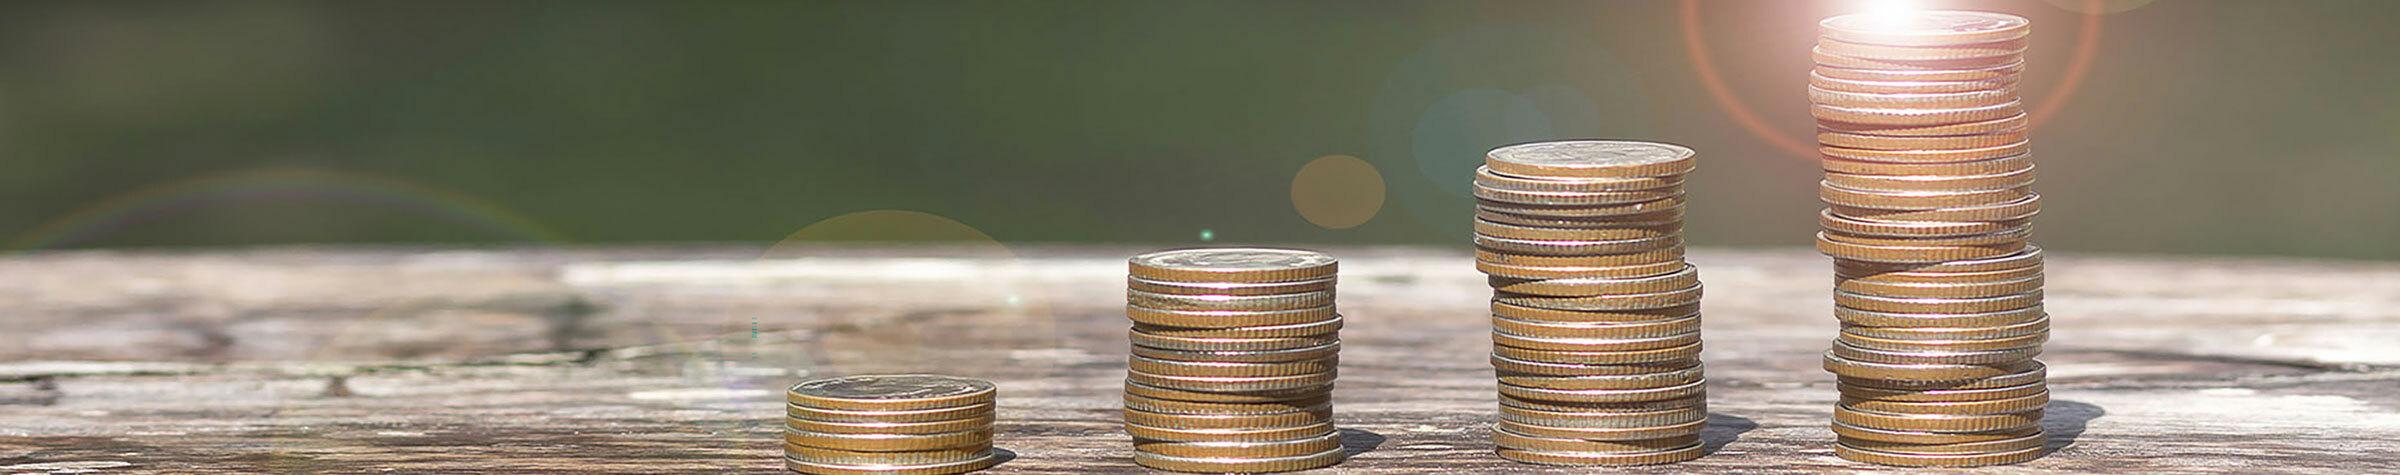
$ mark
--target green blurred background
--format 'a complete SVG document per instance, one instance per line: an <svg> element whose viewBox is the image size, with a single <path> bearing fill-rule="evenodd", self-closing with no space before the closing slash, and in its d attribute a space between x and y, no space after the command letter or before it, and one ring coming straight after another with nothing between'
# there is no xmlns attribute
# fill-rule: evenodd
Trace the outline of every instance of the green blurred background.
<svg viewBox="0 0 2400 475"><path fill-rule="evenodd" d="M1465 245L1469 206L1463 193L1482 151L1500 144L1553 138L1608 137L1673 141L1702 151L1702 170L1693 178L1689 236L1697 245L1808 246L1814 227L1815 164L1769 139L1811 141L1804 85L1816 19L1862 8L1865 1L1703 1L1681 2L1192 1L832 2L10 2L0 10L0 232L16 249L375 242L405 243L775 241L825 219L865 210L915 210L956 221L1004 242L1199 242L1398 243ZM2046 203L2037 240L2062 251L2400 258L2400 27L2400 1L2047 1L1922 3L2024 14L2037 25L2024 94L2033 108L2053 108L2034 134ZM1372 219L1344 230L1316 226L1294 209L1294 175L1311 160L1336 154L1363 158L1388 190ZM909 240L918 228L885 221L822 236ZM1694 61L1713 67L1730 102L1715 99ZM1730 103L1755 115L1773 136L1739 126ZM2091 51L2082 75L2069 74L2079 46ZM1697 58L1686 33L1709 50ZM2089 3L2105 9L2086 26Z"/></svg>

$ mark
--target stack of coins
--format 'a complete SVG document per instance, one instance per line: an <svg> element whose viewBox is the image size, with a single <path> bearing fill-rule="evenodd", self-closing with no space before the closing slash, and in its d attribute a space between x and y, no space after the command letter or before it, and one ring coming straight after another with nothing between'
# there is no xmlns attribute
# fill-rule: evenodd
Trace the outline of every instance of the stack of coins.
<svg viewBox="0 0 2400 475"><path fill-rule="evenodd" d="M1852 460L1900 466L1974 466L2024 462L2042 455L2044 438L2040 422L2048 400L2044 367L2036 359L2050 327L2042 306L2042 254L2027 241L2039 203L2027 137L2028 119L2016 93L2030 29L2022 17L1985 12L1928 11L1840 16L1821 21L1810 92L1826 172L1820 195L1830 208L1822 212L1818 248L1836 260L1835 311L1844 326L1823 366L1837 375L1842 398L1834 419L1838 455Z"/></svg>
<svg viewBox="0 0 2400 475"><path fill-rule="evenodd" d="M805 381L788 389L786 445L787 467L794 472L815 475L945 475L979 471L997 463L992 444L996 387L988 381L935 375L867 375Z"/></svg>
<svg viewBox="0 0 2400 475"><path fill-rule="evenodd" d="M1681 236L1685 175L1694 169L1694 151L1676 145L1623 141L1563 141L1506 146L1489 152L1473 183L1478 207L1474 223L1477 265L1495 292L1491 307L1500 408L1493 435L1500 457L1520 462L1549 465L1630 465L1672 463L1698 458L1703 452L1699 434L1707 422L1705 383L1700 358L1700 283L1696 269L1685 262Z"/></svg>
<svg viewBox="0 0 2400 475"><path fill-rule="evenodd" d="M1129 263L1127 314L1132 321L1130 366L1124 392L1125 429L1134 437L1135 461L1142 466L1171 471L1218 473L1265 473L1328 467L1342 462L1346 455L1332 421L1331 391L1336 375L1341 318L1334 309L1335 259L1319 252L1283 249L1221 248L1159 251L1133 257Z"/></svg>

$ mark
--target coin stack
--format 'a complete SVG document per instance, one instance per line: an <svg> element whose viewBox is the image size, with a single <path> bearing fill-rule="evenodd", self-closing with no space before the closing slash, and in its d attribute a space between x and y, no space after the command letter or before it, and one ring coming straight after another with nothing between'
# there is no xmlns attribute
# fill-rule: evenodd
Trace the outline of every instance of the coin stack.
<svg viewBox="0 0 2400 475"><path fill-rule="evenodd" d="M2027 241L2039 203L2027 137L2028 119L2016 93L2030 29L2022 17L1984 12L1930 11L1838 16L1821 21L1810 91L1825 171L1818 249L1836 260L1835 312L1843 327L1823 365L1837 376L1842 399L1835 412L1836 454L1851 460L1899 466L1973 466L2017 463L2041 457L2045 438L2040 423L2048 400L2044 366L2037 360L2050 325L2042 306L2042 253Z"/></svg>
<svg viewBox="0 0 2400 475"><path fill-rule="evenodd" d="M1704 452L1698 435L1707 423L1699 312L1701 289L1697 269L1685 262L1681 236L1684 176L1695 168L1694 151L1677 145L1624 141L1564 141L1515 145L1492 150L1474 180L1476 263L1496 293L1491 303L1494 348L1491 360L1497 371L1500 405L1493 436L1501 458L1547 465L1630 465L1671 463L1695 459Z"/></svg>
<svg viewBox="0 0 2400 475"><path fill-rule="evenodd" d="M1130 258L1127 314L1133 322L1129 335L1132 345L1124 397L1125 428L1134 438L1136 464L1161 470L1214 473L1258 473L1302 470L1337 465L1347 456L1332 421L1331 391L1336 375L1341 319L1333 306L1337 261L1326 254L1302 250L1243 248L1164 250Z"/></svg>
<svg viewBox="0 0 2400 475"><path fill-rule="evenodd" d="M788 389L786 445L787 467L797 473L816 475L947 475L978 471L997 464L992 442L996 387L988 381L935 375L866 375L804 381Z"/></svg>

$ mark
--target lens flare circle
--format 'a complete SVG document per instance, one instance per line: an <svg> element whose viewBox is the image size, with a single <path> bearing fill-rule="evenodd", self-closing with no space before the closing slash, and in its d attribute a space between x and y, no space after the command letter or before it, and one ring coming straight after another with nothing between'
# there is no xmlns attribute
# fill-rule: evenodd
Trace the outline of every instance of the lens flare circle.
<svg viewBox="0 0 2400 475"><path fill-rule="evenodd" d="M1376 216L1381 209L1386 197L1385 182L1373 165L1359 158L1343 155L1331 155L1312 160L1296 172L1291 187L1291 198L1295 209L1307 222L1326 229L1346 229L1362 225Z"/></svg>

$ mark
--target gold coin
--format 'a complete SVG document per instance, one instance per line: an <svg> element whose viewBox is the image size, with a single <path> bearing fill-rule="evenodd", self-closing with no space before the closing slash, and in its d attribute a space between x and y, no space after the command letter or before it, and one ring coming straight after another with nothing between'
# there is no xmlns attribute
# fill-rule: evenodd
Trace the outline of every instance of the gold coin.
<svg viewBox="0 0 2400 475"><path fill-rule="evenodd" d="M1908 192L1916 191L1931 192L1962 192L2016 189L2030 186L2035 182L2037 167L2030 166L2019 170L1983 175L1868 175L1841 173L1825 173L1823 184L1852 190Z"/></svg>
<svg viewBox="0 0 2400 475"><path fill-rule="evenodd" d="M1152 375L1172 377L1213 377L1246 378L1283 377L1318 375L1335 371L1338 367L1338 356L1306 360L1266 363L1207 362L1169 360L1148 358L1132 354L1128 359L1129 368L1133 371Z"/></svg>
<svg viewBox="0 0 2400 475"><path fill-rule="evenodd" d="M786 458L787 470L808 475L950 475L967 473L985 469L996 465L999 460L996 455L987 453L984 457L958 462L916 465L887 465L883 464L855 465L822 463Z"/></svg>
<svg viewBox="0 0 2400 475"><path fill-rule="evenodd" d="M1485 166L1497 173L1527 177L1625 178L1684 174L1693 171L1696 153L1691 149L1673 144L1629 141L1572 140L1519 144L1492 149L1486 156Z"/></svg>
<svg viewBox="0 0 2400 475"><path fill-rule="evenodd" d="M1959 162L1915 163L1878 162L1860 161L1827 157L1820 162L1827 173L1856 175L1907 176L1974 176L1999 174L2029 170L2032 165L2029 154L1995 159Z"/></svg>
<svg viewBox="0 0 2400 475"><path fill-rule="evenodd" d="M2021 375L2025 371L2016 371L1985 378L1942 382L1962 387L1908 388L1895 389L1871 387L1848 384L1838 384L1837 388L1842 396L1853 398L1905 402L1960 402L1985 401L2023 397L2047 392L2046 383L2037 378L2027 383L2008 386L1987 386L1996 383L2013 383L2027 381ZM1877 384L1895 384L1900 382L1877 382ZM2042 370L2037 363L2036 370Z"/></svg>
<svg viewBox="0 0 2400 475"><path fill-rule="evenodd" d="M1608 365L1643 364L1657 364L1694 358L1702 351L1700 342L1689 345L1655 349L1623 351L1569 351L1525 349L1501 346L1493 347L1494 355L1516 360L1555 363L1598 364Z"/></svg>
<svg viewBox="0 0 2400 475"><path fill-rule="evenodd" d="M1332 397L1328 394L1319 394L1290 399L1265 402L1200 402L1163 399L1144 396L1128 392L1123 398L1125 408L1153 413L1199 415L1254 415L1305 412L1320 407L1330 407Z"/></svg>
<svg viewBox="0 0 2400 475"><path fill-rule="evenodd" d="M1895 80L1874 80L1846 79L1829 76L1820 71L1811 71L1810 86L1829 90L1868 93L1935 93L1989 90L2013 87L2020 82L2021 76L2012 74L1980 79L1954 80L1909 79Z"/></svg>
<svg viewBox="0 0 2400 475"><path fill-rule="evenodd" d="M788 443L783 444L788 459L824 464L853 465L913 465L953 463L973 460L991 455L991 445L987 443L962 447L921 451L891 452L868 452L801 446Z"/></svg>
<svg viewBox="0 0 2400 475"><path fill-rule="evenodd" d="M2027 37L2029 33L2029 21L2019 16L1989 12L1945 10L1929 10L1898 13L1865 13L1836 16L1819 21L1820 38L1861 44L1903 46L1943 46L2011 41Z"/></svg>
<svg viewBox="0 0 2400 475"><path fill-rule="evenodd" d="M2022 227L1977 235L1934 237L1910 237L1896 238L1856 235L1833 231L1824 231L1823 235L1833 241L1851 244L1878 246L1916 246L1929 245L1952 246L1987 246L2008 244L2013 241L2024 241L2030 239L2032 231L2030 224Z"/></svg>
<svg viewBox="0 0 2400 475"><path fill-rule="evenodd" d="M786 426L785 437L787 443L809 447L836 448L844 450L877 452L918 451L989 445L993 432L989 427L967 431L933 434L834 434L802 431Z"/></svg>
<svg viewBox="0 0 2400 475"><path fill-rule="evenodd" d="M1159 349L1136 345L1131 348L1133 356L1162 360L1194 362L1241 363L1268 363L1310 360L1337 356L1340 349L1338 342L1314 347L1280 350L1238 351L1202 351Z"/></svg>
<svg viewBox="0 0 2400 475"><path fill-rule="evenodd" d="M1678 235L1684 226L1680 219L1653 223L1629 223L1625 226L1592 228L1558 228L1513 225L1478 219L1474 222L1474 233L1503 238L1535 240L1600 241L1651 238Z"/></svg>
<svg viewBox="0 0 2400 475"><path fill-rule="evenodd" d="M1919 272L1898 270L1837 267L1835 278L1856 281L1910 284L1954 284L1996 282L2044 277L2043 267L2036 263L2029 267L2004 270L1965 272Z"/></svg>
<svg viewBox="0 0 2400 475"><path fill-rule="evenodd" d="M1693 287L1700 284L1696 267L1687 266L1674 273L1653 276L1621 278L1521 279L1496 276L1487 277L1487 284L1497 292L1546 296L1596 296L1614 294L1632 294L1661 292Z"/></svg>
<svg viewBox="0 0 2400 475"><path fill-rule="evenodd" d="M1851 346L1870 350L1912 352L1943 352L2012 350L2038 347L2048 341L2047 332L2000 338L1965 340L1889 339L1864 336L1853 333L1843 332L1836 339Z"/></svg>
<svg viewBox="0 0 2400 475"><path fill-rule="evenodd" d="M1524 337L1574 339L1635 339L1664 337L1698 333L1702 325L1699 315L1663 320L1628 322L1562 322L1523 320L1495 315L1492 321L1495 332Z"/></svg>
<svg viewBox="0 0 2400 475"><path fill-rule="evenodd" d="M1696 397L1706 394L1705 379L1671 386L1633 389L1606 389L1572 390L1533 388L1503 384L1498 385L1500 394L1517 398L1561 402L1603 403L1652 401ZM1532 435L1545 435L1541 433L1517 430L1517 432Z"/></svg>
<svg viewBox="0 0 2400 475"><path fill-rule="evenodd" d="M1884 328L1985 327L2011 325L2046 318L2044 307L2037 305L2021 309L1979 313L1906 313L1869 311L1836 307L1835 317L1845 324Z"/></svg>
<svg viewBox="0 0 2400 475"><path fill-rule="evenodd" d="M1869 93L1838 91L1811 86L1808 91L1811 102L1846 107L1873 108L1903 108L1950 109L1994 106L2017 100L2017 93L2013 87L1989 90L1931 93Z"/></svg>
<svg viewBox="0 0 2400 475"><path fill-rule="evenodd" d="M1812 116L1822 121L1876 125L1899 126L1923 126L1992 120L2025 113L2020 101L2011 101L1997 105L1956 108L1903 108L1851 107L1817 104L1811 106Z"/></svg>
<svg viewBox="0 0 2400 475"><path fill-rule="evenodd" d="M1591 205L1540 205L1503 202L1480 198L1474 200L1478 208L1504 214L1560 218L1599 218L1641 215L1679 209L1684 206L1686 199L1680 196L1649 201L1619 204Z"/></svg>
<svg viewBox="0 0 2400 475"><path fill-rule="evenodd" d="M1828 352L1824 357L1822 368L1840 377L1860 379L1871 379L1917 381L1953 381L1989 378L2011 374L2039 365L2036 361L2026 361L1989 364L1902 364L1869 362L1847 359Z"/></svg>
<svg viewBox="0 0 2400 475"><path fill-rule="evenodd" d="M1491 313L1495 316L1520 320L1563 323L1570 322L1650 322L1696 316L1699 312L1699 305L1695 303L1681 306L1650 309L1593 311L1581 310L1563 310L1529 307L1493 300L1490 306Z"/></svg>
<svg viewBox="0 0 2400 475"><path fill-rule="evenodd" d="M823 409L787 403L787 417L806 420L828 422L872 422L893 423L928 422L980 418L989 418L994 412L994 406L989 404L972 405L942 408L880 411Z"/></svg>
<svg viewBox="0 0 2400 475"><path fill-rule="evenodd" d="M1290 440L1257 442L1176 442L1136 439L1134 445L1137 452L1176 457L1211 458L1258 458L1304 456L1342 448L1339 432L1316 437Z"/></svg>
<svg viewBox="0 0 2400 475"><path fill-rule="evenodd" d="M1836 278L1835 290L1865 295L1908 298L1915 297L1950 298L1986 298L2020 294L2042 289L2045 280L2038 275L2030 278L2007 281L1951 284L1947 283L1896 283Z"/></svg>
<svg viewBox="0 0 2400 475"><path fill-rule="evenodd" d="M1332 386L1331 382L1315 386L1275 390L1219 390L1213 389L1191 390L1154 386L1129 378L1124 385L1124 394L1128 397L1140 397L1153 399L1207 403L1254 403L1263 404L1286 403L1328 396Z"/></svg>
<svg viewBox="0 0 2400 475"><path fill-rule="evenodd" d="M2010 452L2043 447L2047 439L2046 433L2038 430L2031 434L2013 438L1980 442L1937 444L1923 444L1901 443L1843 437L1838 437L1838 443L1852 448L1891 453L1936 455L1941 454L1977 454L2001 452Z"/></svg>
<svg viewBox="0 0 2400 475"><path fill-rule="evenodd" d="M1678 235L1615 240L1586 241L1525 240L1503 238L1474 234L1473 243L1480 249L1512 254L1538 256L1581 256L1599 254L1618 254L1640 252L1681 246L1684 240Z"/></svg>
<svg viewBox="0 0 2400 475"><path fill-rule="evenodd" d="M1944 150L1989 148L2027 142L2028 131L2023 128L1986 134L1941 136L1896 136L1858 133L1819 128L1817 138L1821 146L1854 149L1895 151L1900 150ZM2013 169L2031 161L2024 155L1988 160L1984 162L2014 158L2016 163L1979 165L1978 169L1997 170ZM1887 162L1852 162L1871 165L1880 164L1927 167L1957 164L1953 163L1905 164L1891 164ZM1827 164L1828 169L1839 165ZM1926 168L1937 170L1942 168Z"/></svg>
<svg viewBox="0 0 2400 475"><path fill-rule="evenodd" d="M1696 332L1658 337L1611 339L1579 338L1552 338L1521 336L1498 332L1493 332L1493 344L1518 348L1541 350L1581 351L1616 351L1643 350L1687 345L1701 341L1700 333Z"/></svg>
<svg viewBox="0 0 2400 475"><path fill-rule="evenodd" d="M1602 412L1638 412L1696 408L1706 411L1706 399L1703 394L1690 397L1646 401L1624 402L1589 402L1555 401L1520 398L1502 392L1498 399L1502 406L1543 411L1591 413Z"/></svg>
<svg viewBox="0 0 2400 475"><path fill-rule="evenodd" d="M1821 231L1818 236L1817 247L1821 253L1840 259L1897 263L1930 263L1994 257L2015 253L2025 248L2025 242L2021 240L1984 245L1941 245L1907 246L1855 244L1832 240Z"/></svg>
<svg viewBox="0 0 2400 475"><path fill-rule="evenodd" d="M1124 423L1144 426L1178 428L1183 429L1234 429L1268 427L1283 427L1330 422L1332 414L1331 405L1327 405L1301 412L1262 414L1243 414L1231 415L1225 414L1203 415L1155 413L1129 408L1122 410Z"/></svg>
<svg viewBox="0 0 2400 475"><path fill-rule="evenodd" d="M1309 424L1283 427L1203 429L1148 426L1128 423L1124 426L1129 434L1138 439L1178 442L1253 442L1276 441L1318 437L1336 433L1335 427L1328 422L1318 422Z"/></svg>
<svg viewBox="0 0 2400 475"><path fill-rule="evenodd" d="M1532 409L1501 405L1499 409L1499 419L1525 425L1557 427L1624 428L1671 426L1707 420L1706 406L1697 406L1660 410L1638 411L1555 411Z"/></svg>
<svg viewBox="0 0 2400 475"><path fill-rule="evenodd" d="M1292 375L1236 377L1167 375L1138 371L1129 371L1127 380L1154 387L1199 391L1250 392L1293 390L1330 385L1337 377L1336 371Z"/></svg>
<svg viewBox="0 0 2400 475"><path fill-rule="evenodd" d="M1695 304L1701 301L1703 287L1696 284L1686 288L1660 292L1567 297L1514 294L1495 294L1493 301L1519 306L1560 310L1580 310L1607 311L1651 309L1677 307Z"/></svg>
<svg viewBox="0 0 2400 475"><path fill-rule="evenodd" d="M1306 470L1333 466L1342 463L1346 456L1346 449L1338 448L1319 453L1301 456L1284 457L1228 458L1177 457L1138 451L1134 452L1134 460L1138 465L1155 469L1180 472L1217 473L1264 473Z"/></svg>
<svg viewBox="0 0 2400 475"><path fill-rule="evenodd" d="M2048 391L2029 396L1981 401L1926 402L1898 401L1845 397L1838 404L1852 409L1891 413L1918 414L1943 414L1956 415L2001 413L2040 409L2046 407L2050 399Z"/></svg>
<svg viewBox="0 0 2400 475"><path fill-rule="evenodd" d="M939 421L907 422L830 422L786 417L786 427L801 431L830 434L937 434L987 429L994 423L994 416L988 413L967 418Z"/></svg>
<svg viewBox="0 0 2400 475"><path fill-rule="evenodd" d="M1479 220L1511 225L1550 228L1581 229L1601 229L1631 226L1646 226L1659 223L1680 221L1684 215L1683 207L1675 207L1651 212L1610 216L1568 217L1515 214L1498 210L1479 208L1475 210L1474 218Z"/></svg>
<svg viewBox="0 0 2400 475"><path fill-rule="evenodd" d="M1896 430L1869 428L1835 422L1831 427L1838 437L1898 443L1925 444L1944 444L1986 442L2019 438L2042 431L2038 428L1982 432L1948 433Z"/></svg>
<svg viewBox="0 0 2400 475"><path fill-rule="evenodd" d="M1479 248L1475 252L1477 260L1481 262L1513 266L1607 267L1648 265L1681 260L1686 250L1679 246L1660 249L1621 254L1574 256L1537 256L1493 251ZM1667 272L1682 268L1679 266ZM1650 275L1663 274L1659 272Z"/></svg>
<svg viewBox="0 0 2400 475"><path fill-rule="evenodd" d="M1847 133L1884 136L1921 137L1979 135L1997 133L2028 128L2030 124L2029 117L2025 113L1996 119L1957 123L1917 125L1867 124L1817 120L1818 129Z"/></svg>
<svg viewBox="0 0 2400 475"><path fill-rule="evenodd" d="M1329 337L1337 333L1343 326L1343 321L1339 313L1326 320L1279 325L1220 327L1195 327L1145 324L1136 322L1133 326L1133 331L1159 336L1185 338L1278 338Z"/></svg>
<svg viewBox="0 0 2400 475"><path fill-rule="evenodd" d="M1265 295L1197 295L1154 293L1127 289L1127 305L1157 310L1230 311L1268 311L1328 308L1334 304L1334 292L1328 291Z"/></svg>
<svg viewBox="0 0 2400 475"><path fill-rule="evenodd" d="M2041 447L2005 452L1962 454L1910 454L1873 451L1836 444L1836 455L1849 460L1884 465L1914 467L1970 467L2015 464L2035 460L2045 454L2045 449Z"/></svg>
<svg viewBox="0 0 2400 475"><path fill-rule="evenodd" d="M1834 214L1829 211L1820 211L1819 222L1824 229L1838 233L1861 236L1877 236L1898 238L1971 236L2002 232L2030 225L2031 220L2025 219L1991 222L1930 223L1924 222L1887 222L1864 220Z"/></svg>
<svg viewBox="0 0 2400 475"><path fill-rule="evenodd" d="M1934 264L1898 264L1849 261L1836 261L1836 271L1853 275L1875 273L1900 272L1978 272L2010 270L2041 266L2043 261L2042 254L2038 246L2029 245L2025 252L1993 258L1945 262Z"/></svg>
<svg viewBox="0 0 2400 475"><path fill-rule="evenodd" d="M1985 340L2009 338L2046 334L2050 327L2050 321L2045 314L2031 321L2001 325L1965 327L1888 327L1844 325L1842 333L1874 338L1911 341L1922 340L1936 341L1955 340Z"/></svg>
<svg viewBox="0 0 2400 475"><path fill-rule="evenodd" d="M1291 325L1324 322L1338 317L1332 305L1298 309L1250 311L1246 310L1179 310L1157 309L1128 305L1126 309L1128 318L1132 321L1141 324L1193 328L1225 328Z"/></svg>
<svg viewBox="0 0 2400 475"><path fill-rule="evenodd" d="M1492 431L1492 439L1496 446L1506 449L1549 452L1596 453L1642 453L1676 449L1700 443L1697 435L1633 440L1596 440L1572 438L1543 437L1510 432L1495 426Z"/></svg>
<svg viewBox="0 0 2400 475"><path fill-rule="evenodd" d="M1478 188L1513 191L1546 192L1610 192L1651 190L1680 187L1685 181L1685 176L1677 174L1618 178L1588 178L1541 176L1519 176L1496 172L1485 166L1478 166L1473 185Z"/></svg>
<svg viewBox="0 0 2400 475"><path fill-rule="evenodd" d="M1695 367L1700 364L1695 355L1691 357L1644 363L1609 364L1559 363L1518 359L1496 354L1490 360L1498 373L1549 376L1587 376L1647 374L1674 371Z"/></svg>
<svg viewBox="0 0 2400 475"><path fill-rule="evenodd" d="M996 398L996 386L984 380L925 374L893 374L889 375L864 375L819 379L797 383L786 392L789 404L822 409L879 411L901 411L991 404Z"/></svg>
<svg viewBox="0 0 2400 475"><path fill-rule="evenodd" d="M1835 303L1840 306L1861 310L1904 313L1981 313L2020 309L2042 304L2042 292L2036 291L2010 296L1978 298L1904 298L1882 297L1835 291Z"/></svg>
<svg viewBox="0 0 2400 475"><path fill-rule="evenodd" d="M1286 337L1267 338L1181 337L1151 334L1137 329L1128 329L1129 339L1134 347L1178 351L1229 352L1297 350L1319 348L1340 343L1338 337L1330 336Z"/></svg>
<svg viewBox="0 0 2400 475"><path fill-rule="evenodd" d="M1539 465L1560 466L1631 466L1668 464L1694 460L1706 453L1701 445L1692 445L1679 449L1653 453L1630 454L1574 452L1541 452L1502 448L1495 449L1497 456L1516 462Z"/></svg>
<svg viewBox="0 0 2400 475"><path fill-rule="evenodd" d="M1288 282L1249 283L1245 282L1184 282L1151 280L1128 276L1128 289L1163 294L1194 295L1222 295L1243 296L1293 294L1323 291L1328 293L1334 289L1337 279L1333 278Z"/></svg>
<svg viewBox="0 0 2400 475"><path fill-rule="evenodd" d="M1880 429L1904 429L1908 432L1992 432L1996 429L2038 429L2042 426L2042 410L2025 410L2021 413L1998 413L1994 415L1902 415L1898 413L1869 413L1865 410L1854 410L1843 405L1834 405L1834 421L1857 427L1876 427Z"/></svg>
<svg viewBox="0 0 2400 475"><path fill-rule="evenodd" d="M1811 59L1819 68L1854 69L1911 70L1931 70L1944 71L2003 66L2023 61L2022 55L2005 55L1999 56L1934 60L1898 60L1855 57L1829 51L1821 44L1812 49Z"/></svg>
<svg viewBox="0 0 2400 475"><path fill-rule="evenodd" d="M1472 190L1473 196L1490 201L1538 205L1561 206L1618 205L1653 201L1684 196L1684 191L1679 187L1672 187L1647 190L1592 192L1524 191L1477 187Z"/></svg>
<svg viewBox="0 0 2400 475"><path fill-rule="evenodd" d="M1887 223L1921 223L1926 221L1880 219L1880 217L1906 213L1945 212L1956 213L1955 209L1968 208L1980 208L2011 205L2036 196L2029 187L1995 190L1940 192L1917 191L1913 192L1862 190L1841 187L1826 181L1820 181L1820 200L1832 206L1824 212L1854 220ZM1934 222L1938 224L1951 224L1955 222Z"/></svg>
<svg viewBox="0 0 2400 475"><path fill-rule="evenodd" d="M1538 389L1577 390L1642 389L1684 385L1704 380L1704 367L1695 365L1689 368L1666 372L1622 375L1566 376L1532 375L1499 373L1497 379L1504 385Z"/></svg>
<svg viewBox="0 0 2400 475"><path fill-rule="evenodd" d="M1904 61L1936 61L1974 58L2019 57L2025 53L2029 43L2024 37L2014 39L1966 44L1926 45L1908 45L1902 46L1859 43L1823 37L1816 45L1827 53L1856 58Z"/></svg>
<svg viewBox="0 0 2400 475"><path fill-rule="evenodd" d="M2031 360L2043 351L2039 345L2028 347L1988 350L1960 350L1954 351L1926 350L1906 351L1863 348L1837 338L1832 347L1832 355L1848 360L1872 363L1903 364L1957 364L1961 365L2006 364Z"/></svg>
<svg viewBox="0 0 2400 475"><path fill-rule="evenodd" d="M1580 439L1587 440L1646 440L1697 436L1708 422L1704 419L1669 425L1631 428L1555 427L1525 424L1504 420L1494 423L1495 430L1538 437Z"/></svg>
<svg viewBox="0 0 2400 475"><path fill-rule="evenodd" d="M1688 265L1679 257L1672 257L1659 262L1616 265L1551 265L1543 264L1527 265L1495 263L1479 260L1475 263L1477 270L1488 275L1520 279L1612 278L1624 278L1662 275L1674 272Z"/></svg>
<svg viewBox="0 0 2400 475"><path fill-rule="evenodd" d="M2019 142L2010 144L1976 148L1882 150L1821 146L1818 151L1826 157L1857 161L1920 164L1970 162L2006 158L2030 153L2030 142Z"/></svg>
<svg viewBox="0 0 2400 475"><path fill-rule="evenodd" d="M1134 277L1152 280L1187 282L1286 282L1318 280L1334 276L1338 269L1337 259L1319 252L1292 249L1244 248L1206 248L1157 251L1129 258L1129 273Z"/></svg>

